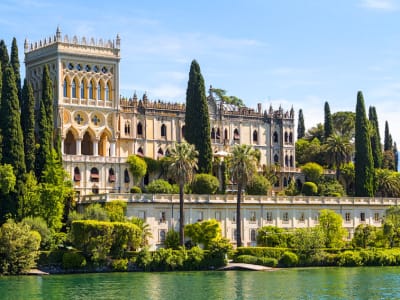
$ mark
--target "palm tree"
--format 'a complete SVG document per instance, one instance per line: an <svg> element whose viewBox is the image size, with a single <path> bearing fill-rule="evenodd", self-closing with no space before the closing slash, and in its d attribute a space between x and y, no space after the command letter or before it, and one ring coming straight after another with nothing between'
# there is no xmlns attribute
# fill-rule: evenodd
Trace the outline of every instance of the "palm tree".
<svg viewBox="0 0 400 300"><path fill-rule="evenodd" d="M339 180L340 172L340 167L345 163L349 162L353 151L353 147L352 145L346 136L341 136L337 134L333 134L328 137L323 147L327 155L327 160L335 166L336 170L336 179Z"/></svg>
<svg viewBox="0 0 400 300"><path fill-rule="evenodd" d="M151 230L150 225L147 223L142 219L137 217L133 217L130 222L138 226L141 232L141 238L140 247L142 248L148 245L148 240L153 237Z"/></svg>
<svg viewBox="0 0 400 300"><path fill-rule="evenodd" d="M168 168L169 176L177 182L179 186L180 212L179 232L180 234L180 245L184 247L184 187L185 183L192 181L195 169L197 169L197 160L198 152L193 145L192 145L185 142L181 143L176 143L170 152L169 156L166 157Z"/></svg>
<svg viewBox="0 0 400 300"><path fill-rule="evenodd" d="M232 155L229 160L229 168L232 179L236 182L237 186L237 199L236 222L236 237L237 247L240 247L242 245L241 238L241 215L240 211L242 191L245 186L251 181L252 177L256 174L258 162L257 153L251 146L247 145L236 145L232 150Z"/></svg>
<svg viewBox="0 0 400 300"><path fill-rule="evenodd" d="M399 197L400 193L400 178L397 172L392 171L387 169L376 169L375 172L376 196L389 197Z"/></svg>

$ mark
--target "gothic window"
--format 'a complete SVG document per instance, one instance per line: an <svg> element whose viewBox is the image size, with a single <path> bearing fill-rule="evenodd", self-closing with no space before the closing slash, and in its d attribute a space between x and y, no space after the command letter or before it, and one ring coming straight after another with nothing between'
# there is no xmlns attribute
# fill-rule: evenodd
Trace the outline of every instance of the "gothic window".
<svg viewBox="0 0 400 300"><path fill-rule="evenodd" d="M98 83L97 88L97 100L101 100L101 92L102 92L101 88L102 88L100 83Z"/></svg>
<svg viewBox="0 0 400 300"><path fill-rule="evenodd" d="M282 219L282 220L284 223L288 223L289 221L289 213L287 212L283 212Z"/></svg>
<svg viewBox="0 0 400 300"><path fill-rule="evenodd" d="M109 99L109 85L107 84L105 88L105 100L108 101Z"/></svg>
<svg viewBox="0 0 400 300"><path fill-rule="evenodd" d="M85 132L85 133L82 140L81 145L81 151L82 155L93 155L93 143L90 135L89 132Z"/></svg>
<svg viewBox="0 0 400 300"><path fill-rule="evenodd" d="M226 128L224 131L224 139L227 140L228 140L229 136L228 138L228 131Z"/></svg>
<svg viewBox="0 0 400 300"><path fill-rule="evenodd" d="M288 143L288 134L286 131L284 134L284 139L285 143Z"/></svg>
<svg viewBox="0 0 400 300"><path fill-rule="evenodd" d="M289 161L289 163L290 167L294 167L294 160L292 155L291 154Z"/></svg>
<svg viewBox="0 0 400 300"><path fill-rule="evenodd" d="M125 135L130 135L130 122L128 121L125 122L124 131Z"/></svg>
<svg viewBox="0 0 400 300"><path fill-rule="evenodd" d="M257 130L254 130L253 133L253 142L256 143L258 142L258 134Z"/></svg>
<svg viewBox="0 0 400 300"><path fill-rule="evenodd" d="M99 182L99 172L97 168L93 167L90 172L90 178L91 182Z"/></svg>
<svg viewBox="0 0 400 300"><path fill-rule="evenodd" d="M125 169L124 172L124 182L126 183L130 183L130 178L129 174L128 169Z"/></svg>
<svg viewBox="0 0 400 300"><path fill-rule="evenodd" d="M74 180L75 182L79 182L81 180L81 176L80 171L78 167L75 167L74 170Z"/></svg>
<svg viewBox="0 0 400 300"><path fill-rule="evenodd" d="M279 157L276 153L274 156L274 163L279 163Z"/></svg>
<svg viewBox="0 0 400 300"><path fill-rule="evenodd" d="M94 87L92 81L89 83L89 99L93 99L94 91Z"/></svg>
<svg viewBox="0 0 400 300"><path fill-rule="evenodd" d="M72 98L76 98L76 83L74 79L72 82Z"/></svg>
<svg viewBox="0 0 400 300"><path fill-rule="evenodd" d="M140 121L137 125L137 134L138 136L142 136L143 134L143 127Z"/></svg>
<svg viewBox="0 0 400 300"><path fill-rule="evenodd" d="M161 129L161 137L166 137L166 125L164 124L162 124Z"/></svg>
<svg viewBox="0 0 400 300"><path fill-rule="evenodd" d="M116 178L115 173L113 168L110 168L109 171L109 182L111 183L116 181Z"/></svg>
<svg viewBox="0 0 400 300"><path fill-rule="evenodd" d="M80 84L80 98L83 99L84 99L84 97L85 91L84 93L85 87L83 79Z"/></svg>
<svg viewBox="0 0 400 300"><path fill-rule="evenodd" d="M164 156L164 153L162 149L160 147L157 153L158 154L158 158L159 156L160 158Z"/></svg>
<svg viewBox="0 0 400 300"><path fill-rule="evenodd" d="M64 153L67 154L72 155L76 155L76 142L73 133L70 131L69 130L64 141Z"/></svg>
<svg viewBox="0 0 400 300"><path fill-rule="evenodd" d="M220 130L221 129L217 128L216 135L216 139L220 139Z"/></svg>
<svg viewBox="0 0 400 300"><path fill-rule="evenodd" d="M161 231L160 229L159 236L159 241L160 243L164 243L166 238L166 232L163 228Z"/></svg>
<svg viewBox="0 0 400 300"><path fill-rule="evenodd" d="M165 156L169 156L170 154L170 152L168 148L165 152Z"/></svg>
<svg viewBox="0 0 400 300"><path fill-rule="evenodd" d="M92 193L95 194L99 194L99 189L97 185L93 185L92 189Z"/></svg>
<svg viewBox="0 0 400 300"><path fill-rule="evenodd" d="M289 143L292 144L293 142L293 134L291 131L289 134Z"/></svg>
<svg viewBox="0 0 400 300"><path fill-rule="evenodd" d="M251 242L255 242L256 240L256 231L255 229L251 229L250 234L250 238Z"/></svg>
<svg viewBox="0 0 400 300"><path fill-rule="evenodd" d="M237 141L241 138L240 137L238 129L235 129L234 132L234 140Z"/></svg>
<svg viewBox="0 0 400 300"><path fill-rule="evenodd" d="M138 155L143 156L144 156L144 153L142 147L139 147L138 152L137 150Z"/></svg>
<svg viewBox="0 0 400 300"><path fill-rule="evenodd" d="M289 159L287 155L285 155L285 167L289 166Z"/></svg>
<svg viewBox="0 0 400 300"><path fill-rule="evenodd" d="M66 97L67 97L67 81L68 80L64 79L63 88L63 96Z"/></svg>
<svg viewBox="0 0 400 300"><path fill-rule="evenodd" d="M274 143L278 143L278 133L275 131L273 135L273 141Z"/></svg>

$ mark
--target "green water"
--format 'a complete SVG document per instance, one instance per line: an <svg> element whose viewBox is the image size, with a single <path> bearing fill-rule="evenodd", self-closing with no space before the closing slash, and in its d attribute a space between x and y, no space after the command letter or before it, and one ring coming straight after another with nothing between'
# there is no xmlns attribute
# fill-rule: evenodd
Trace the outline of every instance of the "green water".
<svg viewBox="0 0 400 300"><path fill-rule="evenodd" d="M71 275L53 275L40 277L30 276L0 277L0 299L136 299L174 299L178 300L217 299L400 299L400 267L370 267L368 268L325 268L287 269L271 272L232 271L222 272L186 272L164 273L118 273Z"/></svg>

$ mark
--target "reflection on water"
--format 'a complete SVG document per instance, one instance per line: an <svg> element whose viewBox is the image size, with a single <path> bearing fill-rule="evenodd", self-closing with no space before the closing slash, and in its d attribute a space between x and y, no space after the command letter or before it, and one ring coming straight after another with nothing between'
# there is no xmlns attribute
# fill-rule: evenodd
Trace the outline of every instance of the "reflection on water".
<svg viewBox="0 0 400 300"><path fill-rule="evenodd" d="M0 277L0 299L146 299L174 299L178 300L217 299L400 299L400 267L373 267L363 268L320 268L286 269L273 272L234 271L220 272L186 272L164 273L119 273L97 274L63 275L53 275L41 277L29 276Z"/></svg>

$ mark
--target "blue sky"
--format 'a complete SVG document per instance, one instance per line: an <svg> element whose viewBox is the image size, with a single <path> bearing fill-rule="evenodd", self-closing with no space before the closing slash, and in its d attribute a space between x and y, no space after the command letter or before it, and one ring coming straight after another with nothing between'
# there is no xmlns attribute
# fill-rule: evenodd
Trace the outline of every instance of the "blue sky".
<svg viewBox="0 0 400 300"><path fill-rule="evenodd" d="M242 98L247 106L254 107L261 102L266 109L271 103L275 109L281 105L285 109L303 109L307 129L322 121L324 102L328 101L332 112L355 109L357 91L363 91L366 107L373 105L377 110L382 138L385 120L389 122L390 131L395 141L400 142L400 35L400 0L339 0L331 1L283 0L279 1L265 0L162 1L83 1L25 0L13 1L3 0L0 4L0 36L9 46L14 35L18 40L21 63L23 59L23 43L25 38L34 42L54 34L58 25L64 34L107 39L114 39L118 33L121 37L120 92L127 97L136 91L140 97L146 90L149 98L175 102L184 102L190 64L193 58L199 62L206 85L224 89L231 95Z"/></svg>

